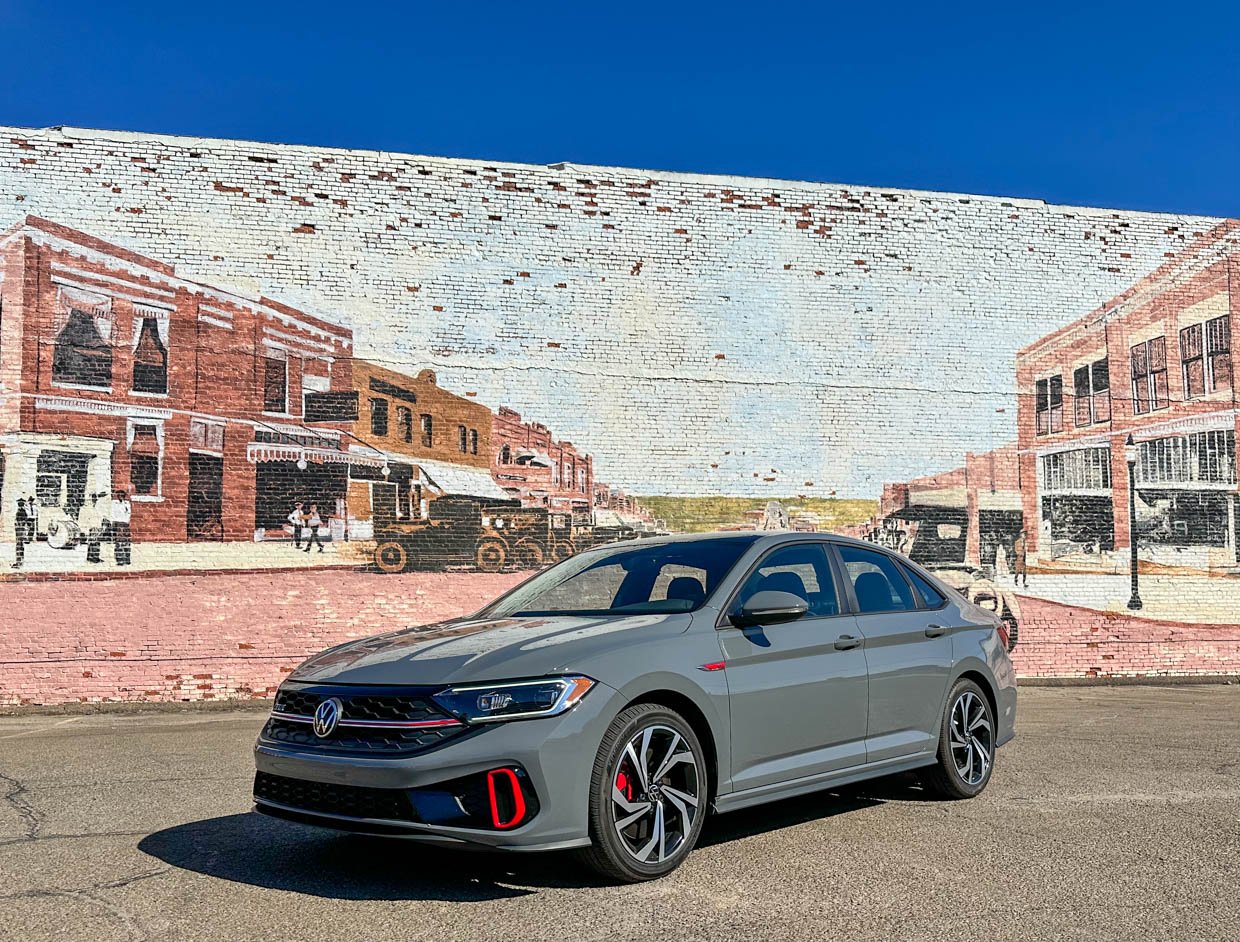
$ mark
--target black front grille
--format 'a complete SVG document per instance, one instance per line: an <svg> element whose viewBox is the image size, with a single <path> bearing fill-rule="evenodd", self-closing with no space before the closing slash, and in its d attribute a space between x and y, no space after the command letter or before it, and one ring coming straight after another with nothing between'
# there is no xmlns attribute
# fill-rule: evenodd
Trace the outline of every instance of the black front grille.
<svg viewBox="0 0 1240 942"><path fill-rule="evenodd" d="M430 700L430 691L380 693L358 692L355 688L308 687L285 687L277 691L273 712L290 716L305 717L305 722L275 716L271 717L262 732L265 739L301 748L333 753L377 756L390 755L406 755L429 749L448 739L468 731L464 725L414 728L371 728L340 725L331 736L324 738L316 736L309 721L322 700L334 696L342 702L341 719L385 722L428 722L454 719Z"/></svg>
<svg viewBox="0 0 1240 942"><path fill-rule="evenodd" d="M341 785L295 779L258 772L254 784L254 798L305 811L357 818L409 821L414 822L418 820L406 793L400 790Z"/></svg>
<svg viewBox="0 0 1240 942"><path fill-rule="evenodd" d="M311 724L271 718L262 732L265 738L290 745L329 752L373 755L396 754L404 755L430 748L447 739L460 734L463 730L461 726L420 729L372 729L340 727L327 739L314 735Z"/></svg>

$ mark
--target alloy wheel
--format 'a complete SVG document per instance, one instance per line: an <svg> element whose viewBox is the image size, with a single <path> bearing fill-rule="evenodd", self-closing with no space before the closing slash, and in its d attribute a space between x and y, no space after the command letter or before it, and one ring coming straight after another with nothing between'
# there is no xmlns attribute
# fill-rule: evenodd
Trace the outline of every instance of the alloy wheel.
<svg viewBox="0 0 1240 942"><path fill-rule="evenodd" d="M701 765L691 746L679 732L665 725L652 725L640 730L629 740L621 754L612 778L611 799L612 823L626 851L637 861L648 864L660 863L676 855L683 846L701 809Z"/></svg>
<svg viewBox="0 0 1240 942"><path fill-rule="evenodd" d="M978 695L970 690L965 690L954 703L950 715L949 741L955 769L961 780L971 787L981 784L988 774L993 760L994 741L993 728L986 705Z"/></svg>

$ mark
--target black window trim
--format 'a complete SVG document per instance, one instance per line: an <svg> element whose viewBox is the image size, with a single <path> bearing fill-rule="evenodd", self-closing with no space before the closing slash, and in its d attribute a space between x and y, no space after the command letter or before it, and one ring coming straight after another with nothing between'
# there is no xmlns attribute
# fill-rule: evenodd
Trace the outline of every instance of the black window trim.
<svg viewBox="0 0 1240 942"><path fill-rule="evenodd" d="M914 590L915 598L920 598L922 602L918 610L931 611L939 611L947 607L950 600L949 593L944 590L950 587L938 585L935 579L925 570L910 561L906 562L903 560L897 559L902 571ZM915 573L936 589L943 598L943 602L935 606L928 605L922 594L908 576L909 571Z"/></svg>
<svg viewBox="0 0 1240 942"><path fill-rule="evenodd" d="M851 548L884 556L891 560L907 586L914 604L913 609L895 608L871 612L863 612L857 602L851 578L847 578L847 567L839 554L840 544L832 542L832 546L840 571L846 575L844 580L852 613L859 617L888 614L897 614L912 611L939 610L937 609L928 609L915 585L909 579L902 559L876 546L857 546L847 543Z"/></svg>
<svg viewBox="0 0 1240 942"><path fill-rule="evenodd" d="M833 579L837 601L840 611L833 615L807 615L797 621L815 621L852 615L856 614L854 601L850 590L847 595L841 590L847 586L847 580L842 579L842 571L839 566L834 551L835 542L831 540L807 538L779 542L766 549L746 570L730 591L726 603L720 607L720 613L716 623L716 630L737 629L730 619L732 608L738 596L751 577L771 554L791 546L810 545L820 546L823 550Z"/></svg>

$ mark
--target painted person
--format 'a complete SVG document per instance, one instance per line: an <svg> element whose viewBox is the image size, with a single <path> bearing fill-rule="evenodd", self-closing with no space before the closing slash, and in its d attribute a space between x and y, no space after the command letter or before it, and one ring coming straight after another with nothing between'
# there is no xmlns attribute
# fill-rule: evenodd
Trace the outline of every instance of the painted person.
<svg viewBox="0 0 1240 942"><path fill-rule="evenodd" d="M34 535L37 525L31 511L33 507L33 499L18 499L15 517L15 561L11 566L16 569L20 569L24 566L25 548L27 544L33 542Z"/></svg>
<svg viewBox="0 0 1240 942"><path fill-rule="evenodd" d="M302 530L306 523L306 517L304 511L304 503L298 501L286 519L291 528L292 533L295 545L295 549L301 549L301 540Z"/></svg>
<svg viewBox="0 0 1240 942"><path fill-rule="evenodd" d="M1026 532L1023 528L1016 537L1012 547L1013 564L1012 569L1014 585L1021 585L1027 588L1027 541Z"/></svg>
<svg viewBox="0 0 1240 942"><path fill-rule="evenodd" d="M131 561L131 521L132 507L126 491L116 490L112 499L109 516L115 561L118 566L129 566Z"/></svg>
<svg viewBox="0 0 1240 942"><path fill-rule="evenodd" d="M304 552L309 553L313 544L317 544L321 554L324 550L319 534L319 529L324 523L318 511L317 504L311 503L305 518L305 527L304 531L306 542Z"/></svg>
<svg viewBox="0 0 1240 942"><path fill-rule="evenodd" d="M103 498L107 496L105 492L91 494L91 500L85 504L79 514L79 524L82 532L86 535L87 545L86 563L101 563L101 544L105 537L108 522L103 503Z"/></svg>

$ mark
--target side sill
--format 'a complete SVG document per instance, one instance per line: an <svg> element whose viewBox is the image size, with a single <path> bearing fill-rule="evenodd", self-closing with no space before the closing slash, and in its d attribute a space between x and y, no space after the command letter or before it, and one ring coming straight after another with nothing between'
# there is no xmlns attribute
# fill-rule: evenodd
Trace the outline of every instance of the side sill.
<svg viewBox="0 0 1240 942"><path fill-rule="evenodd" d="M933 765L937 759L931 754L922 754L916 756L889 760L821 774L720 796L714 802L714 811L724 813L865 780L912 770Z"/></svg>

